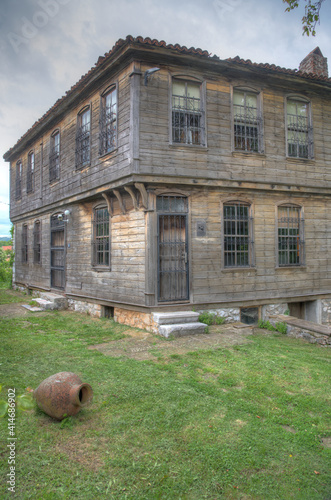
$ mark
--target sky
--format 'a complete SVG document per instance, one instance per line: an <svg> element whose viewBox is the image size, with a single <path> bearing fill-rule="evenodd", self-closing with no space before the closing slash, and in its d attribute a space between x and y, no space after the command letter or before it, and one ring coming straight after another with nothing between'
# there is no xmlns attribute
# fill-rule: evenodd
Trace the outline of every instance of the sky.
<svg viewBox="0 0 331 500"><path fill-rule="evenodd" d="M302 36L301 19L304 13L305 0L300 0L298 9L289 13L285 12L286 4L281 0L162 0L39 0L0 0L0 236L9 236L9 165L1 158L32 125L96 63L99 56L109 51L118 39L128 35L154 38L171 43L200 48L223 59L238 56L259 63L269 63L296 70L304 57L318 45L328 60L331 77L331 0L324 0L321 11L321 21L315 37Z"/></svg>

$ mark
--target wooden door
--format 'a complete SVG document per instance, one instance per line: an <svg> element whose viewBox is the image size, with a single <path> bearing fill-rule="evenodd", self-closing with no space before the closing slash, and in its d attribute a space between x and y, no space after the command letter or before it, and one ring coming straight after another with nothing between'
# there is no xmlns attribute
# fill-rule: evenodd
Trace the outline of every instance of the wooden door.
<svg viewBox="0 0 331 500"><path fill-rule="evenodd" d="M51 246L50 253L51 251L50 260L51 286L53 288L65 289L65 226L64 217L61 213L60 215L55 215L51 217Z"/></svg>
<svg viewBox="0 0 331 500"><path fill-rule="evenodd" d="M189 296L189 284L188 279L189 275L188 268L187 224L187 214L168 214L158 214L158 301L173 301L188 300Z"/></svg>

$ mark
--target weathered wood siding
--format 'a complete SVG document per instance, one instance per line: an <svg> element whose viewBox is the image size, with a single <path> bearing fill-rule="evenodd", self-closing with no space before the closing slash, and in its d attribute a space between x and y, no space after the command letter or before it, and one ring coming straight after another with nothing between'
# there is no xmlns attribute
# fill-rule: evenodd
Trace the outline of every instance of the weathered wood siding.
<svg viewBox="0 0 331 500"><path fill-rule="evenodd" d="M331 98L317 93L307 85L304 92L295 89L295 83L290 81L287 86L279 87L279 83L272 87L269 81L258 80L252 76L250 80L238 80L230 83L222 75L216 76L191 71L190 74L206 82L206 147L180 144L171 144L171 116L170 112L171 102L171 76L179 72L180 67L172 67L159 71L149 83L141 88L140 143L140 172L165 179L172 177L183 178L183 183L190 179L198 178L203 182L209 180L247 181L256 183L289 184L311 187L331 187ZM264 154L255 153L233 152L231 146L232 123L231 118L231 85L251 87L261 92L262 104ZM286 123L285 110L286 96L295 92L308 98L311 102L314 148L314 160L286 158Z"/></svg>
<svg viewBox="0 0 331 500"><path fill-rule="evenodd" d="M76 196L84 193L88 194L92 190L130 173L130 87L129 68L119 74L111 75L88 96L82 99L75 107L70 109L63 119L59 122L27 149L22 155L11 162L10 176L11 186L11 208L10 215L12 219L40 208L72 199ZM118 84L118 133L116 150L100 158L99 151L99 130L100 96L105 89L112 84ZM89 166L81 170L76 170L75 157L77 121L77 116L81 109L89 104L91 108L91 162ZM49 183L49 162L51 135L57 128L60 132L60 179L54 183ZM27 155L31 149L35 154L35 185L33 193L26 194L26 185ZM15 200L16 161L22 159L23 167L22 200Z"/></svg>

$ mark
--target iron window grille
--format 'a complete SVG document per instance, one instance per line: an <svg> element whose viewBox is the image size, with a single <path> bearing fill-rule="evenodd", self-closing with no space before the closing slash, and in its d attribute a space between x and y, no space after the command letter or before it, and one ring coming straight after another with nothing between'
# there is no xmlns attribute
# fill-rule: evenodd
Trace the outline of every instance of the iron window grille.
<svg viewBox="0 0 331 500"><path fill-rule="evenodd" d="M304 264L304 249L305 245L304 238L304 221L301 208L289 205L278 207L278 264L280 267L289 266L300 266Z"/></svg>
<svg viewBox="0 0 331 500"><path fill-rule="evenodd" d="M20 160L16 165L16 169L15 188L15 196L16 200L20 199L22 196L22 163Z"/></svg>
<svg viewBox="0 0 331 500"><path fill-rule="evenodd" d="M93 231L92 254L92 265L97 267L99 266L106 267L110 267L110 230L109 213L107 208L103 207L94 209L93 218Z"/></svg>
<svg viewBox="0 0 331 500"><path fill-rule="evenodd" d="M223 229L224 245L223 249L224 257L224 267L248 267L252 266L253 245L252 230L252 218L250 214L250 205L237 202L223 204Z"/></svg>
<svg viewBox="0 0 331 500"><path fill-rule="evenodd" d="M40 264L41 262L41 225L40 221L36 221L34 224L33 237L33 253L34 263L36 264Z"/></svg>
<svg viewBox="0 0 331 500"><path fill-rule="evenodd" d="M287 153L289 157L300 158L312 158L313 152L312 129L309 118L309 103L301 100L287 99Z"/></svg>
<svg viewBox="0 0 331 500"><path fill-rule="evenodd" d="M35 164L34 153L30 152L28 156L27 175L27 193L29 193L33 192L34 188L34 168Z"/></svg>
<svg viewBox="0 0 331 500"><path fill-rule="evenodd" d="M27 263L28 261L28 227L27 225L23 225L22 232L22 244L21 249L22 263Z"/></svg>
<svg viewBox="0 0 331 500"><path fill-rule="evenodd" d="M204 121L200 89L201 85L196 83L183 81L174 79L172 85L172 141L175 143L179 143L197 145L204 145Z"/></svg>
<svg viewBox="0 0 331 500"><path fill-rule="evenodd" d="M117 93L116 88L114 88L103 96L102 95L101 104L100 119L99 123L100 127L99 144L99 154L102 155L110 152L114 150L117 146Z"/></svg>
<svg viewBox="0 0 331 500"><path fill-rule="evenodd" d="M49 179L50 183L55 181L60 178L60 132L58 131L51 136L51 143L49 159Z"/></svg>
<svg viewBox="0 0 331 500"><path fill-rule="evenodd" d="M65 257L66 259L65 244L66 237L65 233L66 229L65 225L64 214L56 214L51 216L50 225L51 232L50 237L50 267L51 287L62 289L65 289Z"/></svg>
<svg viewBox="0 0 331 500"><path fill-rule="evenodd" d="M234 149L239 151L250 152L262 152L262 117L258 105L258 95L250 92L236 90L233 94L234 135Z"/></svg>
<svg viewBox="0 0 331 500"><path fill-rule="evenodd" d="M87 166L90 162L90 108L89 108L82 112L78 116L78 124L76 136L76 169L79 170Z"/></svg>

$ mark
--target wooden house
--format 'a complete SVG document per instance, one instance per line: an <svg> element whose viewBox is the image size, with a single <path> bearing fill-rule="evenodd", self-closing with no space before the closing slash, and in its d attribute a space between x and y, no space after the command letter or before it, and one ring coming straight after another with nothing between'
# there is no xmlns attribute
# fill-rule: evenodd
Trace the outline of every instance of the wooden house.
<svg viewBox="0 0 331 500"><path fill-rule="evenodd" d="M55 292L66 297L71 308L105 316L114 316L118 322L154 330L157 314L211 310L231 320L252 321L287 309L300 318L327 324L331 322L331 82L328 76L327 62L318 47L308 55L296 71L268 64L257 64L238 58L222 60L206 51L139 37L120 39L110 51L36 122L3 157L10 163L10 216L15 228L15 285L39 292Z"/></svg>

